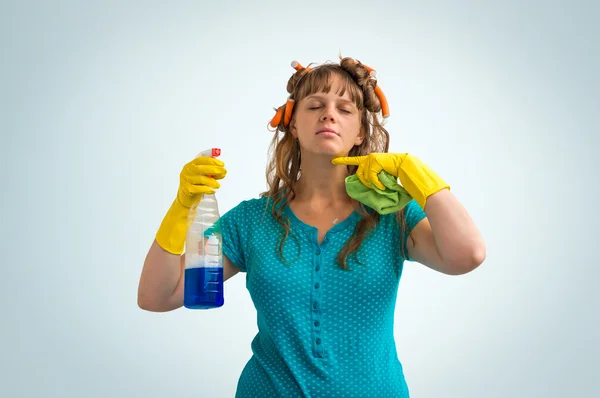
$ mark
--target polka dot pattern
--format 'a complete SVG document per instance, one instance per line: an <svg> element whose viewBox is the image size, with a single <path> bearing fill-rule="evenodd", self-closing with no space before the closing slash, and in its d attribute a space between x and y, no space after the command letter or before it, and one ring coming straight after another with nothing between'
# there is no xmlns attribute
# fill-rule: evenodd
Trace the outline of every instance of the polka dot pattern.
<svg viewBox="0 0 600 398"><path fill-rule="evenodd" d="M268 209L265 213L267 197L242 202L221 217L224 254L246 274L246 285L257 311L258 332L251 344L253 355L242 372L237 387L236 398L257 397L408 397L409 393L394 341L394 312L398 287L404 263L400 230L395 214L383 215L375 230L364 241L358 253L359 264L353 256L348 257L349 271L341 270L336 263L336 255L351 235L360 217L356 212L331 228L322 243L318 243L317 230L298 219L288 206L283 210L291 224L291 231L283 250L287 264L278 255L279 241L282 231ZM404 209L408 226L411 230L426 215L413 200Z"/></svg>

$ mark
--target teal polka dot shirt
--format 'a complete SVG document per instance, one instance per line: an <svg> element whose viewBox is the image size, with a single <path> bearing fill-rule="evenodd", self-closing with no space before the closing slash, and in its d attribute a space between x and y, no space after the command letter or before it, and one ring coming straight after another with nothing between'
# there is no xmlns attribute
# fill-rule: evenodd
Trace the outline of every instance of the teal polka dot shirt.
<svg viewBox="0 0 600 398"><path fill-rule="evenodd" d="M300 221L287 205L282 213L289 218L291 230L283 249L287 264L279 255L279 242L283 230L271 214L272 201L267 209L267 197L244 201L224 214L220 221L223 238L223 252L246 276L246 285L256 309L258 332L251 343L252 355L242 372L237 385L236 398L262 397L326 397L330 398L375 397L410 397L402 366L397 356L394 334L394 312L398 287L405 259L407 230L403 235L395 214L383 215L374 230L364 241L357 255L360 263L351 254L347 261L350 270L340 269L335 258L351 235L361 216L356 212L330 229L322 243L318 244L317 229ZM404 209L407 227L410 231L426 214L413 200Z"/></svg>

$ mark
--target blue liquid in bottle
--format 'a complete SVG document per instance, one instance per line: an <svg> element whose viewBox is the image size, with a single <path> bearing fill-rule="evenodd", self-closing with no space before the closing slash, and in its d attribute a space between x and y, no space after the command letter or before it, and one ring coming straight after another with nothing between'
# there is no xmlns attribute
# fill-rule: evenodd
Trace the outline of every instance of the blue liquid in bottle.
<svg viewBox="0 0 600 398"><path fill-rule="evenodd" d="M220 307L224 304L223 283L223 267L198 267L194 268L185 269L184 306L191 309L207 309Z"/></svg>

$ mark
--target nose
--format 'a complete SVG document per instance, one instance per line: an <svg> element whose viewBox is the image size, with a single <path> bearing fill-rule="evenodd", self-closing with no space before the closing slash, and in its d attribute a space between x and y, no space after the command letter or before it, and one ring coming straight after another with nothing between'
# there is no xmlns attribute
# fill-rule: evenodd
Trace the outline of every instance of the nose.
<svg viewBox="0 0 600 398"><path fill-rule="evenodd" d="M321 121L324 121L322 122L328 121L335 122L335 119L333 110L328 106L327 105L324 109L323 115L321 117Z"/></svg>

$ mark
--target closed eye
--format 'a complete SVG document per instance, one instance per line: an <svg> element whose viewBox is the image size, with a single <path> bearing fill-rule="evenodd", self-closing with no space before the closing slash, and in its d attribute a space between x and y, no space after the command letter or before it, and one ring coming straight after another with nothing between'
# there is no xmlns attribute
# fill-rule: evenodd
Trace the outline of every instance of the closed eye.
<svg viewBox="0 0 600 398"><path fill-rule="evenodd" d="M339 108L340 111L346 114L352 114L352 111L344 108ZM306 108L309 110L317 110L322 108L322 106L318 105L320 106L313 106Z"/></svg>

